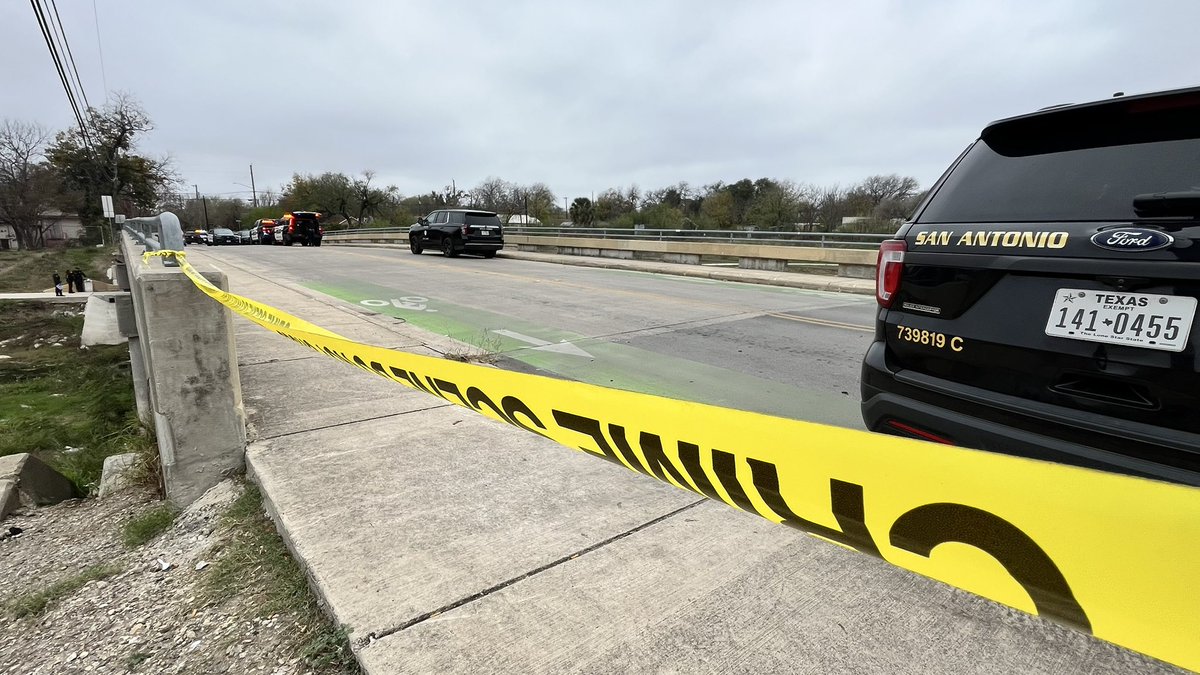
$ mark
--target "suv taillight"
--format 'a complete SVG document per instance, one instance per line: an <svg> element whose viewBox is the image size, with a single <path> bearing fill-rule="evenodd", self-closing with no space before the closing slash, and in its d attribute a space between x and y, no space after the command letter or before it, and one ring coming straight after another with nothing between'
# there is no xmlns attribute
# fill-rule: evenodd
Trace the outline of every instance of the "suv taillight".
<svg viewBox="0 0 1200 675"><path fill-rule="evenodd" d="M880 247L877 260L877 300L880 306L886 308L890 307L899 288L902 279L903 263L906 250L906 244L904 240L885 240Z"/></svg>

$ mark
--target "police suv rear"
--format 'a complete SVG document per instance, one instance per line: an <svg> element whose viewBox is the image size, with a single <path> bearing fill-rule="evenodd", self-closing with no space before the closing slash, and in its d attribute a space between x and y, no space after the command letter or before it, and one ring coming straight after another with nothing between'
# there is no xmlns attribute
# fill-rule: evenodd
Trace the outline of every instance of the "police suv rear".
<svg viewBox="0 0 1200 675"><path fill-rule="evenodd" d="M989 124L935 185L910 222L881 247L877 275L878 320L875 339L863 361L862 412L869 428L876 431L1185 483L1200 486L1200 333L1195 324L1200 292L1200 92L1199 88L1109 99L1089 104L1058 107Z"/></svg>

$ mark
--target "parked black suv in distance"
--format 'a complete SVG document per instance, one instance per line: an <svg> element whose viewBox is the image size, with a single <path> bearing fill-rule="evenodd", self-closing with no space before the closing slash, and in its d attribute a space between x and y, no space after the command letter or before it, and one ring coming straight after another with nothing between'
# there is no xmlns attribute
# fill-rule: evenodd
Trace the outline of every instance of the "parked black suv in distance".
<svg viewBox="0 0 1200 675"><path fill-rule="evenodd" d="M432 212L410 227L409 238L412 254L420 254L425 248L438 249L447 257L454 257L462 253L476 254L491 259L503 246L503 228L496 213L487 211L464 209L446 209Z"/></svg>
<svg viewBox="0 0 1200 675"><path fill-rule="evenodd" d="M276 242L290 247L294 242L299 242L304 246L320 246L324 231L320 224L320 214L309 211L295 211L285 214L276 220L274 236Z"/></svg>
<svg viewBox="0 0 1200 675"><path fill-rule="evenodd" d="M865 356L861 379L863 417L870 430L1190 484L1200 486L1200 331L1195 324L1200 293L1200 87L1059 107L991 123L934 186L913 217L880 250L877 277L878 317L875 340Z"/></svg>
<svg viewBox="0 0 1200 675"><path fill-rule="evenodd" d="M209 243L214 246L219 245L237 245L241 243L239 235L235 232L227 228L215 228L212 232Z"/></svg>

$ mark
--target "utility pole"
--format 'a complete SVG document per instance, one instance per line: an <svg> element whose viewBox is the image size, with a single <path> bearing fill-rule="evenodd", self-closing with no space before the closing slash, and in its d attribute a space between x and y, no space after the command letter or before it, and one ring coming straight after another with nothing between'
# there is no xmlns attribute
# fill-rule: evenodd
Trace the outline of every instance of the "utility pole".
<svg viewBox="0 0 1200 675"><path fill-rule="evenodd" d="M203 208L205 223L205 229L209 229L210 225L209 221L209 217L207 209L207 201L205 196L202 200Z"/></svg>
<svg viewBox="0 0 1200 675"><path fill-rule="evenodd" d="M253 165L251 164L249 165L250 171L251 182L253 202L254 208L258 208L254 176L253 171Z"/></svg>

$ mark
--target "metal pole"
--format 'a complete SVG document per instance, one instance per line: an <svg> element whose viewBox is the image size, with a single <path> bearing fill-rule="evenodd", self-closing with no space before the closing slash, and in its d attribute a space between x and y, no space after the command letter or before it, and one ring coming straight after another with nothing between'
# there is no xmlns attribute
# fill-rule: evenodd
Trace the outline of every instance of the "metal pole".
<svg viewBox="0 0 1200 675"><path fill-rule="evenodd" d="M253 204L256 209L258 207L253 169L253 165L251 163L249 166L250 170L251 184L252 190Z"/></svg>

